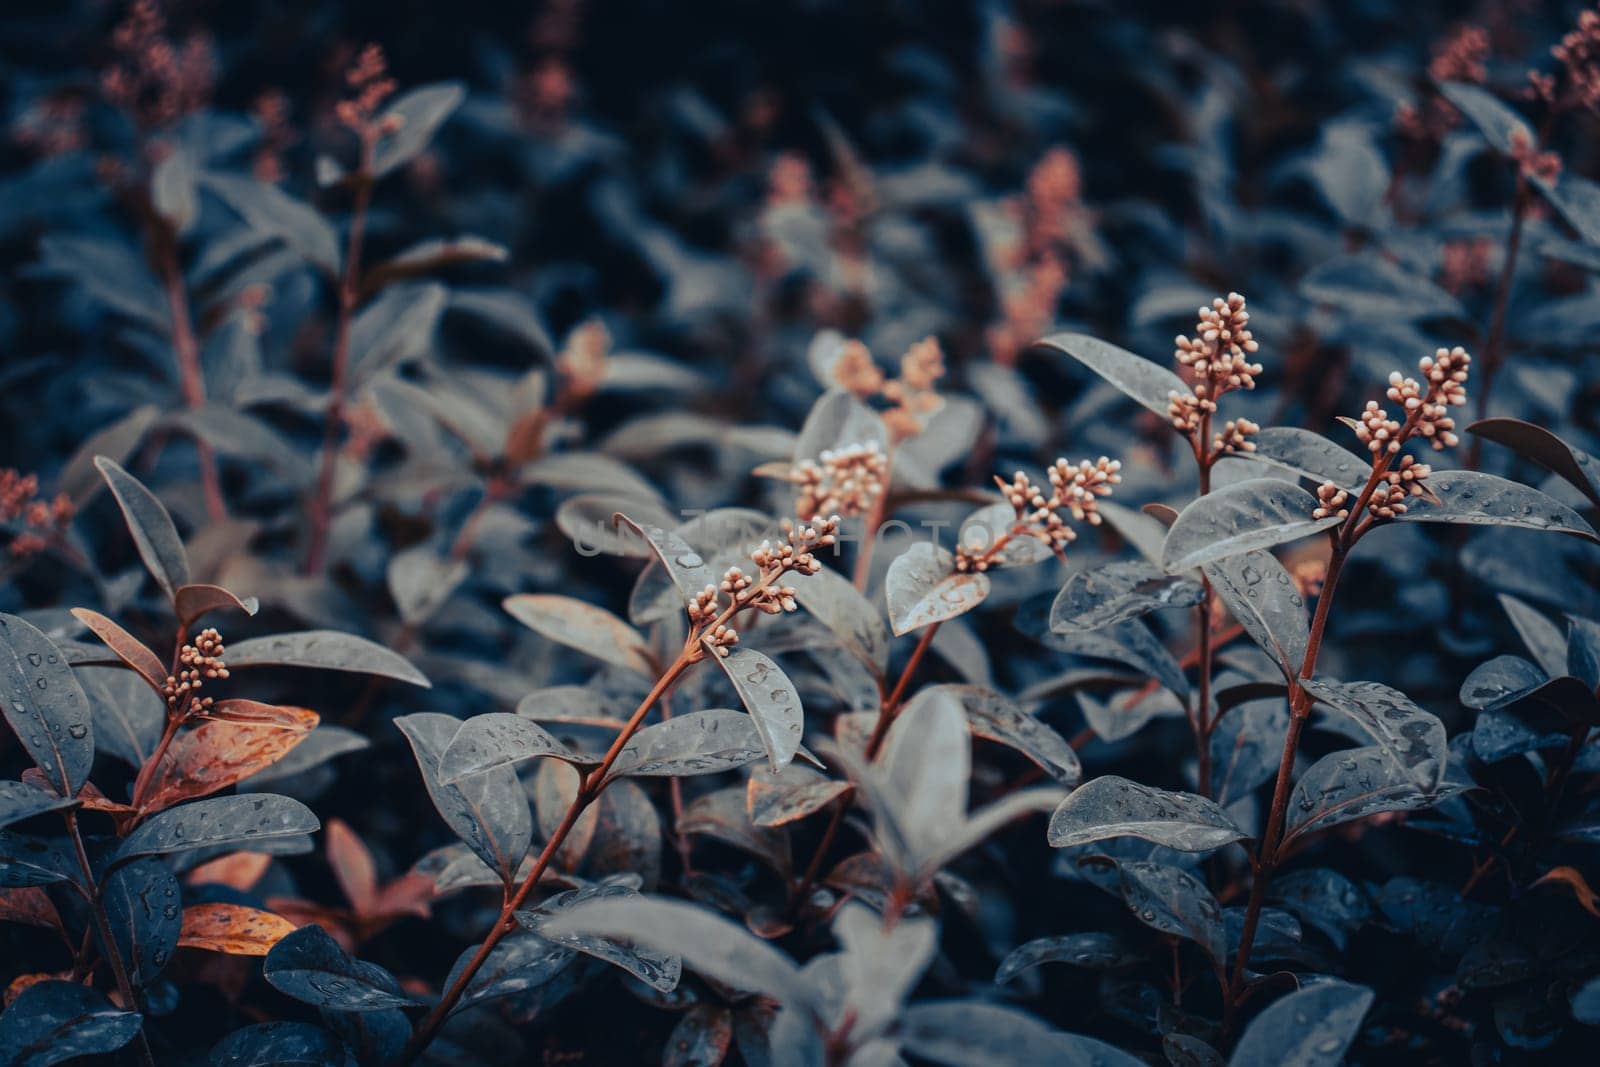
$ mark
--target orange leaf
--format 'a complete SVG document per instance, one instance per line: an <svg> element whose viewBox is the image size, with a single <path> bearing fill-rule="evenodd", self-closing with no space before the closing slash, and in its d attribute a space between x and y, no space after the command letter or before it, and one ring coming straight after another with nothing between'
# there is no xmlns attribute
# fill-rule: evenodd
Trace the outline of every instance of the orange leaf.
<svg viewBox="0 0 1600 1067"><path fill-rule="evenodd" d="M358 949L360 940L352 925L353 917L345 910L329 908L311 901L288 897L268 897L265 902L269 908L293 922L296 926L319 925L338 943L349 952L354 952Z"/></svg>
<svg viewBox="0 0 1600 1067"><path fill-rule="evenodd" d="M45 972L24 974L15 978L5 990L3 1000L5 1006L9 1008L13 1001L30 987L41 982L71 980L72 976L70 970L60 972Z"/></svg>
<svg viewBox="0 0 1600 1067"><path fill-rule="evenodd" d="M259 882L273 858L267 854L241 851L227 854L197 866L188 873L187 880L191 885L218 884L244 891L251 889Z"/></svg>
<svg viewBox="0 0 1600 1067"><path fill-rule="evenodd" d="M0 889L0 922L11 922L50 929L63 929L62 921L55 907L44 890L37 887Z"/></svg>
<svg viewBox="0 0 1600 1067"><path fill-rule="evenodd" d="M160 810L179 801L204 796L227 787L277 762L300 742L319 721L317 714L304 708L281 707L240 700L220 701L198 725L180 732L164 754L155 775L146 810Z"/></svg>
<svg viewBox="0 0 1600 1067"><path fill-rule="evenodd" d="M257 609L257 602L253 597L242 600L229 591L218 586L205 584L190 584L178 588L174 594L175 611L181 623L187 628L202 615L221 608L232 608L253 616Z"/></svg>
<svg viewBox="0 0 1600 1067"><path fill-rule="evenodd" d="M196 948L232 955L265 956L278 941L296 929L293 923L268 911L235 904L221 903L201 903L184 908L179 943L180 947Z"/></svg>
<svg viewBox="0 0 1600 1067"><path fill-rule="evenodd" d="M74 608L71 613L87 626L126 664L140 674L153 689L160 693L169 673L158 656L145 645L114 621L99 613L83 608Z"/></svg>
<svg viewBox="0 0 1600 1067"><path fill-rule="evenodd" d="M1551 884L1564 884L1571 889L1579 904L1591 914L1600 917L1600 899L1590 887L1582 874L1572 866L1560 866L1552 869L1532 884L1536 887Z"/></svg>
<svg viewBox="0 0 1600 1067"><path fill-rule="evenodd" d="M332 818L325 825L327 859L340 886L356 914L363 915L369 912L377 894L378 886L375 864L372 855L358 836L343 820Z"/></svg>

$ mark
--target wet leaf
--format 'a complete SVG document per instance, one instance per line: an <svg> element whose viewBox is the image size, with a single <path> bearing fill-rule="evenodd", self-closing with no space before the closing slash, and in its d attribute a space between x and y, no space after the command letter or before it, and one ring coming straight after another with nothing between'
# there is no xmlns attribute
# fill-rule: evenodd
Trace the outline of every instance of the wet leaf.
<svg viewBox="0 0 1600 1067"><path fill-rule="evenodd" d="M507 882L514 876L532 838L532 819L526 796L514 770L508 766L496 767L454 785L445 784L439 777L440 761L460 728L460 721L449 715L425 713L401 717L394 721L410 743L431 800L452 831Z"/></svg>
<svg viewBox="0 0 1600 1067"><path fill-rule="evenodd" d="M641 896L590 900L562 910L541 924L541 935L548 937L599 937L628 940L683 959L685 965L710 978L741 990L763 993L789 1005L808 1006L816 997L808 981L790 960L737 925L701 907L678 901Z"/></svg>
<svg viewBox="0 0 1600 1067"><path fill-rule="evenodd" d="M1287 679L1296 678L1305 659L1309 636L1309 624L1305 602L1294 579L1271 553L1258 550L1230 557L1202 568L1215 591L1254 642L1277 663Z"/></svg>
<svg viewBox="0 0 1600 1067"><path fill-rule="evenodd" d="M750 715L727 709L709 709L680 715L642 729L632 737L622 751L612 771L612 777L635 776L683 777L727 771L759 760L766 751L760 732Z"/></svg>
<svg viewBox="0 0 1600 1067"><path fill-rule="evenodd" d="M371 641L352 634L329 630L312 630L250 639L228 646L226 659L230 670L264 666L288 666L324 669L386 677L427 688L430 684L425 676L400 655Z"/></svg>
<svg viewBox="0 0 1600 1067"><path fill-rule="evenodd" d="M1336 525L1340 520L1333 516L1318 520L1311 517L1318 504L1312 495L1288 483L1271 479L1255 479L1231 484L1199 498L1182 510L1170 530L1164 547L1163 564L1168 573L1181 573L1203 565L1255 550L1303 538Z"/></svg>
<svg viewBox="0 0 1600 1067"><path fill-rule="evenodd" d="M438 779L444 786L454 786L471 777L525 760L547 756L570 763L581 764L599 761L579 757L549 733L528 718L508 713L487 713L467 719L451 737L438 762Z"/></svg>
<svg viewBox="0 0 1600 1067"><path fill-rule="evenodd" d="M1266 427L1250 437L1255 451L1239 453L1240 458L1262 462L1279 469L1303 476L1319 484L1329 482L1352 492L1357 492L1364 486L1371 473L1371 463L1366 459L1309 430L1293 427Z"/></svg>
<svg viewBox="0 0 1600 1067"><path fill-rule="evenodd" d="M1245 1030L1229 1062L1237 1067L1268 1063L1309 1067L1337 1067L1345 1061L1347 1051L1357 1035L1362 1020L1373 1002L1373 992L1367 988L1336 981L1326 981L1283 997L1267 1008Z"/></svg>
<svg viewBox="0 0 1600 1067"><path fill-rule="evenodd" d="M717 581L702 555L680 536L668 528L632 518L620 511L612 515L612 522L617 528L631 530L645 541L658 563L663 566L685 604L709 586L717 585Z"/></svg>
<svg viewBox="0 0 1600 1067"><path fill-rule="evenodd" d="M163 755L154 774L145 807L154 811L182 801L205 796L234 784L276 763L311 735L320 718L308 709L268 705L246 700L220 700L197 725L180 730Z"/></svg>
<svg viewBox="0 0 1600 1067"><path fill-rule="evenodd" d="M314 1006L336 1011L368 1012L407 1006L416 1001L404 992L394 976L378 965L352 958L319 925L304 926L284 937L267 953L262 974L272 986L288 996Z"/></svg>
<svg viewBox="0 0 1600 1067"><path fill-rule="evenodd" d="M1550 678L1558 677L1565 671L1568 660L1567 638L1562 629L1533 607L1508 594L1501 594L1499 598L1501 605L1533 659Z"/></svg>
<svg viewBox="0 0 1600 1067"><path fill-rule="evenodd" d="M1425 483L1433 499L1426 494L1408 501L1406 512L1396 517L1396 521L1508 526L1568 534L1600 544L1600 535L1575 511L1537 489L1481 472L1453 470L1437 472Z"/></svg>
<svg viewBox="0 0 1600 1067"><path fill-rule="evenodd" d="M1355 819L1383 812L1416 810L1434 805L1444 798L1446 790L1432 794L1417 784L1417 780L1399 766L1390 752L1382 747L1373 746L1330 753L1311 766L1295 785L1289 804L1289 828L1285 842Z"/></svg>
<svg viewBox="0 0 1600 1067"><path fill-rule="evenodd" d="M1365 890L1339 871L1329 868L1306 868L1274 875L1268 898L1290 911L1303 922L1318 928L1342 951L1349 937L1373 918L1373 909Z"/></svg>
<svg viewBox="0 0 1600 1067"><path fill-rule="evenodd" d="M477 1004L539 988L566 969L576 956L576 951L531 934L513 933L497 944L470 983L455 1010L457 1012ZM472 946L461 954L445 982L448 988L477 951L479 946Z"/></svg>
<svg viewBox="0 0 1600 1067"><path fill-rule="evenodd" d="M49 812L69 809L77 806L75 800L54 795L34 788L22 782L0 781L0 828Z"/></svg>
<svg viewBox="0 0 1600 1067"><path fill-rule="evenodd" d="M746 808L752 822L758 827L779 827L801 819L824 808L849 792L850 784L830 779L807 767L792 763L776 774L763 767L753 769L747 784Z"/></svg>
<svg viewBox="0 0 1600 1067"><path fill-rule="evenodd" d="M602 884L594 887L560 893L530 912L518 912L518 919L525 928L555 943L621 968L659 992L670 992L678 987L683 963L678 954L669 951L661 952L617 938L551 929L548 924L567 909L581 906L590 901L642 899L634 888L620 884Z"/></svg>
<svg viewBox="0 0 1600 1067"><path fill-rule="evenodd" d="M754 856L786 878L791 872L792 862L788 838L783 832L754 824L748 812L744 789L732 787L700 795L687 805L677 823L678 834L707 836Z"/></svg>
<svg viewBox="0 0 1600 1067"><path fill-rule="evenodd" d="M295 925L288 920L265 910L238 904L218 902L191 904L184 908L178 946L240 956L265 956L276 944L295 930Z"/></svg>
<svg viewBox="0 0 1600 1067"><path fill-rule="evenodd" d="M1600 506L1600 462L1588 453L1574 447L1543 427L1514 418L1489 418L1466 427L1468 432L1505 446L1557 475L1579 490L1596 506Z"/></svg>
<svg viewBox="0 0 1600 1067"><path fill-rule="evenodd" d="M1166 367L1105 342L1082 334L1064 333L1050 336L1038 343L1040 347L1054 349L1076 359L1120 391L1167 421L1173 393L1186 394L1191 391L1188 385L1172 371Z"/></svg>
<svg viewBox="0 0 1600 1067"><path fill-rule="evenodd" d="M75 881L80 878L75 860L68 852L63 840L36 838L9 831L0 830L0 888L22 888L47 885L63 881Z"/></svg>
<svg viewBox="0 0 1600 1067"><path fill-rule="evenodd" d="M0 685L7 691L0 701L5 717L17 737L58 795L75 798L88 778L94 756L94 741L89 703L74 674L59 650L41 631L19 617L0 613Z"/></svg>
<svg viewBox="0 0 1600 1067"><path fill-rule="evenodd" d="M309 1024L297 1022L267 1022L244 1027L234 1032L212 1048L208 1063L213 1067L343 1067L349 1061L345 1045L326 1030Z"/></svg>
<svg viewBox="0 0 1600 1067"><path fill-rule="evenodd" d="M155 978L167 964L178 944L183 911L178 883L165 863L156 859L141 859L121 866L107 875L102 884L102 900L118 951L134 983L142 987Z"/></svg>
<svg viewBox="0 0 1600 1067"><path fill-rule="evenodd" d="M116 862L125 862L142 856L168 854L196 849L261 842L313 833L320 828L320 821L304 804L289 797L270 794L231 796L201 800L156 814L126 837L114 854Z"/></svg>
<svg viewBox="0 0 1600 1067"><path fill-rule="evenodd" d="M1167 575L1151 564L1140 561L1114 563L1077 572L1067 581L1051 606L1050 629L1056 632L1094 630L1163 609L1197 606L1203 596L1202 586L1186 577Z"/></svg>
<svg viewBox="0 0 1600 1067"><path fill-rule="evenodd" d="M647 643L639 633L621 619L603 609L573 598L550 594L518 594L503 601L505 610L518 621L543 637L615 665L653 678L657 672Z"/></svg>
<svg viewBox="0 0 1600 1067"><path fill-rule="evenodd" d="M1549 678L1543 670L1519 656L1501 655L1481 664L1463 681L1458 697L1464 706L1481 711L1492 711L1511 703L1545 683Z"/></svg>
<svg viewBox="0 0 1600 1067"><path fill-rule="evenodd" d="M1080 933L1039 938L1017 947L1003 959L993 979L998 985L1008 982L1022 972L1045 963L1066 963L1086 969L1101 970L1125 967L1140 961L1141 957L1114 935L1099 930Z"/></svg>
<svg viewBox="0 0 1600 1067"><path fill-rule="evenodd" d="M272 782L293 777L320 766L341 755L370 748L371 744L365 737L347 728L321 723L312 730L286 754L266 768L255 773L241 783L241 789L256 791Z"/></svg>
<svg viewBox="0 0 1600 1067"><path fill-rule="evenodd" d="M1128 907L1141 922L1163 932L1197 942L1215 964L1220 964L1226 953L1226 932L1221 909L1208 889L1193 876L1178 868L1147 862L1119 863L1121 894Z"/></svg>
<svg viewBox="0 0 1600 1067"><path fill-rule="evenodd" d="M1054 730L999 693L978 686L948 685L931 687L923 691L945 692L956 698L964 709L970 730L974 735L1010 747L1027 757L1062 785L1075 785L1082 777L1081 763L1071 745Z"/></svg>
<svg viewBox="0 0 1600 1067"><path fill-rule="evenodd" d="M1198 795L1160 790L1115 776L1102 776L1086 783L1074 791L1054 810L1047 835L1052 847L1070 847L1116 837L1132 836L1186 852L1206 852L1249 837L1213 801Z"/></svg>
<svg viewBox="0 0 1600 1067"><path fill-rule="evenodd" d="M793 571L786 579L796 589L796 599L803 608L838 637L843 647L857 657L881 679L886 669L889 651L889 637L878 611L848 580L831 570L825 568L812 576Z"/></svg>
<svg viewBox="0 0 1600 1067"><path fill-rule="evenodd" d="M990 590L990 581L986 575L979 573L955 574L953 555L930 542L917 542L893 561L886 576L885 591L892 631L897 637L938 622L965 614L984 600Z"/></svg>
<svg viewBox="0 0 1600 1067"><path fill-rule="evenodd" d="M804 728L804 715L799 696L787 675L768 657L751 649L735 647L726 657L711 648L709 657L723 670L745 705L765 747L772 769L776 771L787 765L799 750Z"/></svg>
<svg viewBox="0 0 1600 1067"><path fill-rule="evenodd" d="M1351 718L1373 741L1382 746L1423 791L1434 792L1442 784L1448 761L1446 729L1437 717L1421 709L1402 693L1374 682L1344 682L1320 677L1301 681L1301 686L1321 703Z"/></svg>
<svg viewBox="0 0 1600 1067"><path fill-rule="evenodd" d="M5 1049L7 1067L45 1067L75 1058L110 1054L127 1045L139 1031L143 1020L138 1013L117 1009L105 996L86 986L66 981L45 981L26 988L0 1017L0 1049Z"/></svg>

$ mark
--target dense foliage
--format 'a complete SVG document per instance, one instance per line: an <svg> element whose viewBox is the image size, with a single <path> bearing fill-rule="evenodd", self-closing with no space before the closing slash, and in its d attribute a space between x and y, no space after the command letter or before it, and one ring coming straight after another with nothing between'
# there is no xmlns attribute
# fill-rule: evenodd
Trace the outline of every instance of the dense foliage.
<svg viewBox="0 0 1600 1067"><path fill-rule="evenodd" d="M417 5L86 1L5 9L0 402L0 1063L877 1065L1583 1061L1600 1025L1600 534L1600 139L1600 12L1554 3L1265 2L1252 4L884 3Z"/></svg>

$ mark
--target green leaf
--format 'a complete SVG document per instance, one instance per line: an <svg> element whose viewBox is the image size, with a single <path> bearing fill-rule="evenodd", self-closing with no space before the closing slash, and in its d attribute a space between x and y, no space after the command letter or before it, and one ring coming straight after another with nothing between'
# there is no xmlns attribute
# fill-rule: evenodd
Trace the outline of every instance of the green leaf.
<svg viewBox="0 0 1600 1067"><path fill-rule="evenodd" d="M0 613L0 683L8 693L0 698L7 722L58 795L74 799L88 779L94 757L92 718L88 700L66 659L44 633L17 616Z"/></svg>
<svg viewBox="0 0 1600 1067"><path fill-rule="evenodd" d="M1185 852L1207 852L1250 837L1212 800L1193 794L1171 792L1150 787L1116 776L1102 776L1084 784L1062 801L1051 817L1047 838L1052 847L1070 847L1118 837L1136 837Z"/></svg>
<svg viewBox="0 0 1600 1067"><path fill-rule="evenodd" d="M1198 499L1183 509L1169 531L1164 548L1163 566L1168 573L1180 573L1229 557L1299 539L1332 527L1342 521L1333 515L1320 520L1311 518L1318 502L1311 494L1289 483L1273 479L1253 479L1226 486Z"/></svg>
<svg viewBox="0 0 1600 1067"><path fill-rule="evenodd" d="M183 543L166 509L152 492L114 461L98 455L94 461L115 497L143 562L162 590L170 599L178 588L190 583L189 564Z"/></svg>
<svg viewBox="0 0 1600 1067"><path fill-rule="evenodd" d="M1085 365L1117 389L1166 420L1170 420L1169 410L1173 393L1187 394L1192 391L1186 382L1168 368L1108 343L1083 334L1064 333L1047 337L1035 346L1057 350Z"/></svg>

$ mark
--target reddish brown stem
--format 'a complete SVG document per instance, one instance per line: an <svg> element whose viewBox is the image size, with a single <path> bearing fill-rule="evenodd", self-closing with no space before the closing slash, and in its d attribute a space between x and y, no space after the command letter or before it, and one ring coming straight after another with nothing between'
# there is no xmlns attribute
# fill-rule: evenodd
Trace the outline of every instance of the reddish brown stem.
<svg viewBox="0 0 1600 1067"><path fill-rule="evenodd" d="M1477 418L1481 420L1487 417L1492 388L1503 361L1504 336L1508 305L1521 243L1527 209L1531 198L1528 181L1519 168L1514 196L1512 220L1496 290L1494 307L1482 355L1483 375L1477 394ZM1478 469L1483 439L1475 434L1468 451L1466 465L1468 469Z"/></svg>
<svg viewBox="0 0 1600 1067"><path fill-rule="evenodd" d="M371 168L372 143L364 137L361 166L354 176L355 200L338 294L338 311L328 407L325 419L319 473L309 511L309 534L303 574L316 574L322 569L328 531L332 518L332 499L346 395L351 325L360 297L360 259L373 183Z"/></svg>
<svg viewBox="0 0 1600 1067"><path fill-rule="evenodd" d="M152 238L155 256L168 304L171 321L173 347L180 375L180 385L185 405L192 410L204 408L206 399L199 346L193 327L186 289L174 238L164 221L157 219L150 224L156 231ZM203 489L209 519L219 523L227 517L215 452L211 444L196 434L196 441Z"/></svg>
<svg viewBox="0 0 1600 1067"><path fill-rule="evenodd" d="M93 868L89 860L79 828L76 811L66 811L64 818L84 882L84 893L108 964L127 1010L142 1010L106 914ZM134 1037L142 1063L147 1067L154 1067L154 1059L142 1026Z"/></svg>
<svg viewBox="0 0 1600 1067"><path fill-rule="evenodd" d="M865 592L872 572L872 563L879 532L886 518L892 467L892 459L886 465L882 479L883 486L865 519L862 543L854 565L853 584L858 591ZM802 520L810 516L801 516Z"/></svg>
<svg viewBox="0 0 1600 1067"><path fill-rule="evenodd" d="M871 763L881 749L889 729L899 712L911 679L929 649L940 624L936 622L926 628L912 652L894 688L881 702L879 715L864 750L866 760ZM836 839L848 809L853 790L844 794L836 801L832 814L810 862L791 898L790 911L792 917L800 909L820 874L826 856Z"/></svg>
<svg viewBox="0 0 1600 1067"><path fill-rule="evenodd" d="M1196 743L1198 788L1201 795L1209 797L1212 789L1212 761L1210 741L1213 724L1210 717L1212 693L1212 669L1213 653L1211 628L1214 593L1209 578L1202 574L1203 597L1198 607L1198 643L1197 652L1198 686L1195 714L1192 720ZM1208 495L1211 488L1211 470L1215 457L1208 452L1211 435L1211 414L1204 415L1195 445L1200 497Z"/></svg>
<svg viewBox="0 0 1600 1067"><path fill-rule="evenodd" d="M606 778L623 749L659 699L693 662L687 648L660 677L623 728L598 766L584 778L574 799L556 830L552 833L527 876L505 902L494 925L466 966L417 1028L398 1062L402 1065L412 1063L430 1044L476 975L500 941L517 926L515 912L520 909L583 814L600 796L606 785Z"/></svg>

